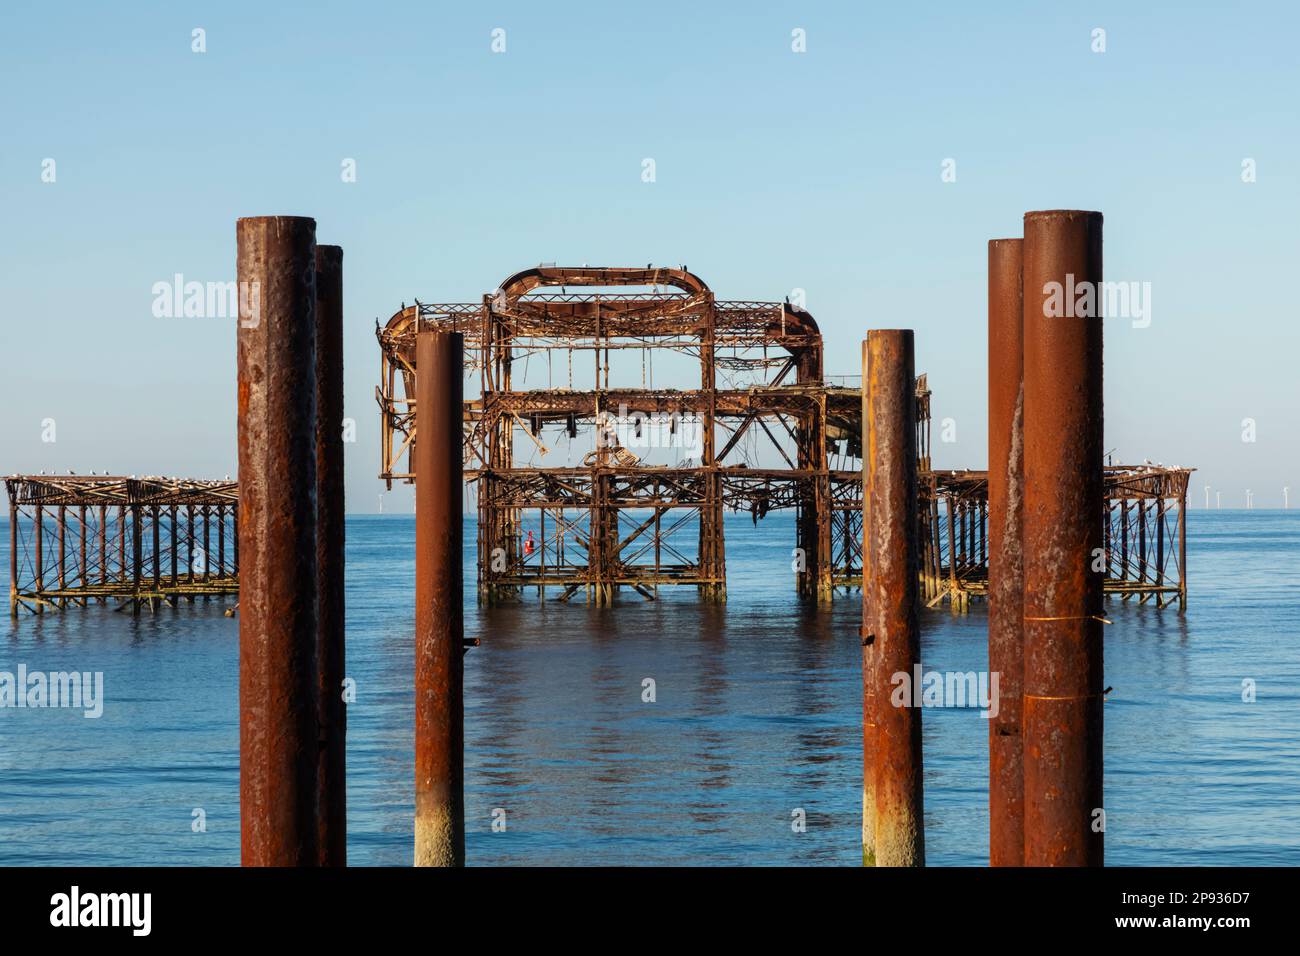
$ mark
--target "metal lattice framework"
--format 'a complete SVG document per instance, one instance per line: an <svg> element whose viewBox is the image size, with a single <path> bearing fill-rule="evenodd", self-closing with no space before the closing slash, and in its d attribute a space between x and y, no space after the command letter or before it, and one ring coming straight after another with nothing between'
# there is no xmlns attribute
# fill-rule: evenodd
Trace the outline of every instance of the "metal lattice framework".
<svg viewBox="0 0 1300 956"><path fill-rule="evenodd" d="M552 588L565 600L582 591L590 603L609 604L621 586L651 598L662 585L695 585L707 599L726 600L724 507L762 517L775 510L795 510L798 593L821 600L861 584L861 388L825 379L821 333L809 312L786 302L717 300L701 279L684 269L573 268L541 266L515 274L479 302L405 305L376 333L380 348L381 471L386 483L414 481L410 454L416 438L415 339L422 330L458 331L464 336L466 373L478 378L478 395L464 405L466 479L476 488L479 598L488 603L535 586L542 597ZM922 521L923 595L931 606L948 597L957 607L986 592L986 473L930 470L930 391L924 374L917 379L917 437ZM628 417L699 423L700 452L669 465L647 465L625 441L609 440L611 419ZM1163 602L1186 591L1163 551L1138 561L1148 546L1134 536L1124 558L1108 576L1107 588ZM1169 496L1138 495L1153 481L1137 469L1112 469L1106 481L1113 508L1146 499L1164 515L1185 501L1187 471L1169 471L1158 484ZM518 460L516 445L545 456L549 428L593 449L580 463L541 468ZM654 353L684 354L699 363L698 389L656 388L653 381ZM632 350L643 353L640 387L612 376L610 355ZM544 355L549 377L545 388L516 384L517 365ZM574 387L574 361L594 374L586 387ZM562 356L563 382L554 382L555 355ZM634 285L650 291L611 291Z"/></svg>
<svg viewBox="0 0 1300 956"><path fill-rule="evenodd" d="M1186 565L1186 498L1192 469L1119 465L1104 468L1105 519L1104 592L1145 603L1152 601L1160 608L1176 602L1181 609L1187 600ZM972 597L985 598L988 590L988 492L987 471L933 471L921 476L923 498L921 515L926 564L921 570L922 596L929 607L948 599L955 607L965 609Z"/></svg>
<svg viewBox="0 0 1300 956"><path fill-rule="evenodd" d="M477 486L480 599L488 601L528 586L559 587L564 599L582 590L593 603L608 604L623 585L649 596L662 584L694 584L706 598L725 600L724 506L764 514L775 507L795 507L806 569L799 576L800 592L829 598L833 586L828 441L854 437L860 394L822 381L822 337L810 313L787 303L717 300L702 280L685 269L566 268L542 266L515 274L479 303L404 306L377 334L382 352L379 400L383 423L381 479L410 481L409 452L414 439L414 349L416 332L437 329L463 333L467 368L479 376L479 395L465 403L465 477ZM668 466L646 466L625 442L607 440L614 415L692 423L701 438L698 452ZM591 441L592 452L578 468L521 468L514 451L520 432L541 448L544 429L555 427ZM522 356L565 352L566 385L516 390L514 371ZM655 388L652 379L655 352L687 354L699 363L698 389ZM639 349L644 357L641 388L613 381L610 353ZM752 433L784 468L756 468L740 443ZM572 368L585 354L593 375L591 388L573 388ZM523 540L524 529L538 535L530 545ZM609 291L635 285L649 292Z"/></svg>
<svg viewBox="0 0 1300 956"><path fill-rule="evenodd" d="M180 599L238 593L237 487L234 481L198 481L157 477L65 476L12 476L5 481L10 503L10 615L22 608L35 612L116 600L135 611Z"/></svg>

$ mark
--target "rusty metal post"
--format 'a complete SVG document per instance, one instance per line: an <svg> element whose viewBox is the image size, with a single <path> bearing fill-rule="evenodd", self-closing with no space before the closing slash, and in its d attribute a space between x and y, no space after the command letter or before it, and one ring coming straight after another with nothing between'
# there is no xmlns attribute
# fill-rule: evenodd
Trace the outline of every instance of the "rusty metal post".
<svg viewBox="0 0 1300 956"><path fill-rule="evenodd" d="M1179 583L1179 614L1185 613L1187 600L1186 532L1187 490L1185 485L1179 502L1178 523Z"/></svg>
<svg viewBox="0 0 1300 956"><path fill-rule="evenodd" d="M877 746L876 707L876 653L878 646L872 633L873 620L866 587L867 564L866 559L870 549L868 510L868 499L863 495L862 534L863 576L861 624L859 631L862 657L862 732L863 754L862 815L863 866L876 866L875 839L876 806L875 799L875 758ZM868 390L864 387L861 392L862 449L868 448L870 412ZM862 342L862 383L867 383L869 376L869 358L868 343ZM862 480L864 489L868 487L870 459L864 452L862 460Z"/></svg>
<svg viewBox="0 0 1300 956"><path fill-rule="evenodd" d="M44 608L44 586L43 567L44 563L43 524L43 507L37 504L34 510L34 561L35 579L34 590L37 600L34 606L37 614L43 614Z"/></svg>
<svg viewBox="0 0 1300 956"><path fill-rule="evenodd" d="M300 217L241 218L237 225L237 275L241 292L238 335L238 443L241 538L245 542L240 584L240 748L241 860L245 866L309 866L317 864L317 773L316 558L315 221Z"/></svg>
<svg viewBox="0 0 1300 956"><path fill-rule="evenodd" d="M209 581L211 568L210 527L211 506L205 504L201 506L202 510L203 543L202 550L203 560L202 581L205 583ZM205 603L209 600L205 592Z"/></svg>
<svg viewBox="0 0 1300 956"><path fill-rule="evenodd" d="M1103 466L1102 323L1098 298L1102 280L1102 217L1099 212L1059 211L1029 212L1024 217L1023 269L1024 399L1024 708L1025 864L1030 866L1103 864L1102 739L1103 652L1102 647L1102 571L1094 570L1101 552L1104 493Z"/></svg>
<svg viewBox="0 0 1300 956"><path fill-rule="evenodd" d="M10 504L9 535L10 601L10 617L18 617L18 521L19 513L17 505L16 492L9 490Z"/></svg>
<svg viewBox="0 0 1300 956"><path fill-rule="evenodd" d="M178 571L178 546L177 523L178 512L176 504L171 504L170 509L170 552L171 574L170 587L175 588L179 586Z"/></svg>
<svg viewBox="0 0 1300 956"><path fill-rule="evenodd" d="M158 505L153 505L151 509L152 537L152 577L153 599L157 599L160 595L161 579L160 525L160 509Z"/></svg>
<svg viewBox="0 0 1300 956"><path fill-rule="evenodd" d="M459 333L425 332L418 334L416 353L416 433L413 455L416 478L416 569L415 618L416 754L415 866L458 866L464 863L462 648L463 632L461 485L462 481L462 415L463 336Z"/></svg>
<svg viewBox="0 0 1300 956"><path fill-rule="evenodd" d="M1021 547L1021 525L1023 509L1023 351L1022 239L990 240L988 247L989 470L988 475L988 672L998 674L998 701L989 700L996 713L989 721L990 866L1021 866L1024 859L1024 791L1021 716L1023 669L1023 565Z"/></svg>
<svg viewBox="0 0 1300 956"><path fill-rule="evenodd" d="M322 744L318 772L319 859L322 866L346 866L346 798L345 777L346 709L341 690L345 678L344 525L343 373L342 248L319 244L316 249L317 287L316 346L317 423L316 442L317 470L317 525L318 663L319 671L318 716Z"/></svg>
<svg viewBox="0 0 1300 956"><path fill-rule="evenodd" d="M863 494L865 547L863 557L864 641L871 650L876 731L874 760L875 856L877 866L924 866L924 843L921 712L919 680L918 571L919 565L914 353L912 330L870 330L865 345L867 368L865 380L864 457L867 463ZM895 701L900 678L913 691L905 701Z"/></svg>
<svg viewBox="0 0 1300 956"><path fill-rule="evenodd" d="M89 583L86 551L87 533L87 506L81 505L79 513L80 526L79 533L80 559L79 568L79 585L84 589ZM87 599L83 596L81 600L81 606L86 607Z"/></svg>
<svg viewBox="0 0 1300 956"><path fill-rule="evenodd" d="M66 506L60 505L57 511L58 539L58 588L62 593L66 586ZM58 602L61 607L67 607L66 597L61 595Z"/></svg>

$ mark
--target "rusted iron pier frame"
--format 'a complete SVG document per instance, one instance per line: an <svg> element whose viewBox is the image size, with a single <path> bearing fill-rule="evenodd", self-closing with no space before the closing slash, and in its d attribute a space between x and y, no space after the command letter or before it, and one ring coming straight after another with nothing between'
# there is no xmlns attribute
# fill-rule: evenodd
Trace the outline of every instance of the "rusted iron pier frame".
<svg viewBox="0 0 1300 956"><path fill-rule="evenodd" d="M821 335L810 313L789 303L718 300L698 277L684 270L538 267L514 275L480 302L406 305L376 332L380 348L381 480L411 482L417 331L460 331L465 339L465 369L478 379L477 393L463 403L465 477L477 502L478 599L486 603L529 592L605 605L622 589L653 599L661 586L693 586L713 600L726 594L724 510L746 512L756 521L780 509L795 510L796 588L806 597L823 599L861 587L861 388L826 381ZM987 473L932 470L930 452L930 390L923 374L915 387L922 600L963 609L987 592ZM630 414L697 417L706 443L702 454L665 466L646 466L629 447L600 447L595 437L601 418L625 408ZM1163 604L1185 594L1173 546L1165 548L1160 576L1154 551L1145 562L1119 563L1106 588ZM655 356L688 355L700 364L700 389L655 387ZM583 462L546 467L542 453L554 436L595 449ZM1107 493L1148 494L1135 469L1115 469ZM610 356L643 356L641 381L615 380ZM530 388L513 374L521 360L548 367L548 388ZM1187 485L1184 472L1159 480L1171 494ZM589 388L574 386L571 369L589 368ZM609 292L608 287L646 285L654 292Z"/></svg>
<svg viewBox="0 0 1300 956"><path fill-rule="evenodd" d="M1104 863L1103 746L1103 651L1102 622L1105 537L1103 527L1104 475L1102 360L1103 338L1099 306L1064 309L1051 304L1051 287L1100 290L1102 279L1102 214L1077 210L1026 213L1023 246L1024 416L1024 694L1023 699L1025 864L1031 866L1100 866Z"/></svg>
<svg viewBox="0 0 1300 956"><path fill-rule="evenodd" d="M995 866L1023 866L1024 831L1023 814L1023 753L1021 729L1023 682L1023 563L1021 549L1021 521L1023 510L1023 312L1022 239L990 240L988 247L988 298L989 456L987 520L988 620L988 672L999 674L999 708L989 722L990 865Z"/></svg>
<svg viewBox="0 0 1300 956"><path fill-rule="evenodd" d="M10 509L10 612L16 617L22 608L34 613L112 601L133 612L179 601L238 593L237 487L234 482L185 480L159 477L71 476L26 476L6 478Z"/></svg>
<svg viewBox="0 0 1300 956"><path fill-rule="evenodd" d="M835 554L856 551L857 519L837 523L831 483L830 450L843 442L845 454L857 454L860 392L823 382L821 334L809 312L789 303L717 300L705 283L685 269L543 268L518 272L479 303L404 306L377 334L381 348L382 480L412 481L413 469L402 464L414 438L415 335L418 330L455 330L465 334L466 368L479 376L478 395L464 403L466 478L475 486L478 510L479 598L488 603L530 587L558 588L564 601L582 593L589 603L608 604L623 586L651 598L662 585L694 585L707 600L726 599L724 509L747 510L757 519L777 507L793 507L797 513L797 589L808 598L829 599L835 586ZM607 446L593 439L601 423L622 410L641 415L683 414L698 422L703 447L650 478L631 448ZM542 431L553 426L591 441L594 450L579 467L531 468L517 460L516 443L526 438L529 453L542 446ZM695 389L656 389L652 380L655 356L686 354L698 362L700 387ZM519 358L568 369L567 383L550 381L547 389L514 390L512 373ZM610 358L631 351L642 356L641 386L613 380ZM590 388L573 388L574 362L594 372ZM759 446L777 466L742 460ZM618 286L650 286L654 292L608 292ZM541 539L527 551L521 541L529 530Z"/></svg>
<svg viewBox="0 0 1300 956"><path fill-rule="evenodd" d="M1103 468L1106 566L1103 589L1107 596L1165 607L1177 605L1181 611L1187 601L1185 508L1192 469L1141 465L1114 465ZM919 502L922 539L921 587L925 605L932 607L947 602L956 610L966 610L972 600L985 600L989 594L988 562L992 541L989 520L988 471L938 470L919 474ZM860 484L855 472L831 474L837 502L860 505ZM860 582L860 555L853 553L853 562L836 584L855 585Z"/></svg>
<svg viewBox="0 0 1300 956"><path fill-rule="evenodd" d="M418 337L417 352L422 374L418 382L417 407L421 429L413 454L419 476L416 488L415 676L416 706L415 739L415 866L458 866L464 864L463 709L462 464L462 381L463 339L459 333L425 332Z"/></svg>
<svg viewBox="0 0 1300 956"><path fill-rule="evenodd" d="M243 543L240 606L240 791L241 859L244 866L313 866L319 864L318 774L321 755L318 651L317 556L316 223L304 217L255 217L237 222L237 275L241 288L258 290L241 303L237 334L238 446L241 503L240 538Z"/></svg>
<svg viewBox="0 0 1300 956"><path fill-rule="evenodd" d="M864 674L864 791L875 814L873 852L876 866L921 866L925 865L922 763L922 716L919 697L919 568L920 560L915 413L913 333L909 330L870 330L864 346L864 564L862 641Z"/></svg>

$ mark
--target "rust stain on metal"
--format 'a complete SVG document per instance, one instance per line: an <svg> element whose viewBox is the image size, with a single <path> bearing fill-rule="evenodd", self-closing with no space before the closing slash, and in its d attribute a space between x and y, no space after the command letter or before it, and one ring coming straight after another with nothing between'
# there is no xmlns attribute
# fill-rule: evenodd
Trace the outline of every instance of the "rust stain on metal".
<svg viewBox="0 0 1300 956"><path fill-rule="evenodd" d="M1024 860L1024 780L1021 720L1023 685L1023 566L1021 546L1021 522L1023 506L1023 288L1021 239L990 240L988 248L989 468L988 481L989 542L988 563L988 671L999 674L997 712L989 721L990 864L994 866L1021 866Z"/></svg>
<svg viewBox="0 0 1300 956"><path fill-rule="evenodd" d="M1104 488L1102 373L1102 325L1099 302L1096 315L1062 314L1049 298L1057 288L1099 289L1102 281L1102 215L1095 212L1056 210L1024 215L1023 269L1024 399L1024 709L1025 865L1102 865L1104 858L1102 783L1102 724L1103 650L1101 626L1104 568L1096 567L1103 553Z"/></svg>
<svg viewBox="0 0 1300 956"><path fill-rule="evenodd" d="M261 217L238 220L237 230L238 281L259 291L256 321L241 315L237 336L239 399L238 437L241 559L240 633L240 779L242 863L251 866L309 866L318 863L316 803L318 766L316 556L315 221L299 217Z"/></svg>

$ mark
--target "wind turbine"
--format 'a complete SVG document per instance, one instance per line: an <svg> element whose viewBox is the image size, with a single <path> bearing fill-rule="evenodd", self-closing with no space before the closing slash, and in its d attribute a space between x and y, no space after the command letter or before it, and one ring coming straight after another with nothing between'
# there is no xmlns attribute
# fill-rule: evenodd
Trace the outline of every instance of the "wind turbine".
<svg viewBox="0 0 1300 956"><path fill-rule="evenodd" d="M1210 494L1211 486L1206 485L1205 488L1205 498L1206 503L1205 505L1207 511L1210 507Z"/></svg>
<svg viewBox="0 0 1300 956"><path fill-rule="evenodd" d="M1221 508L1221 491L1215 491L1216 510Z"/></svg>
<svg viewBox="0 0 1300 956"><path fill-rule="evenodd" d="M1246 504L1247 510L1252 510L1252 493L1250 489L1246 489Z"/></svg>
<svg viewBox="0 0 1300 956"><path fill-rule="evenodd" d="M1289 488L1284 486L1282 490L1284 498L1284 510L1289 509L1289 500L1288 498Z"/></svg>

